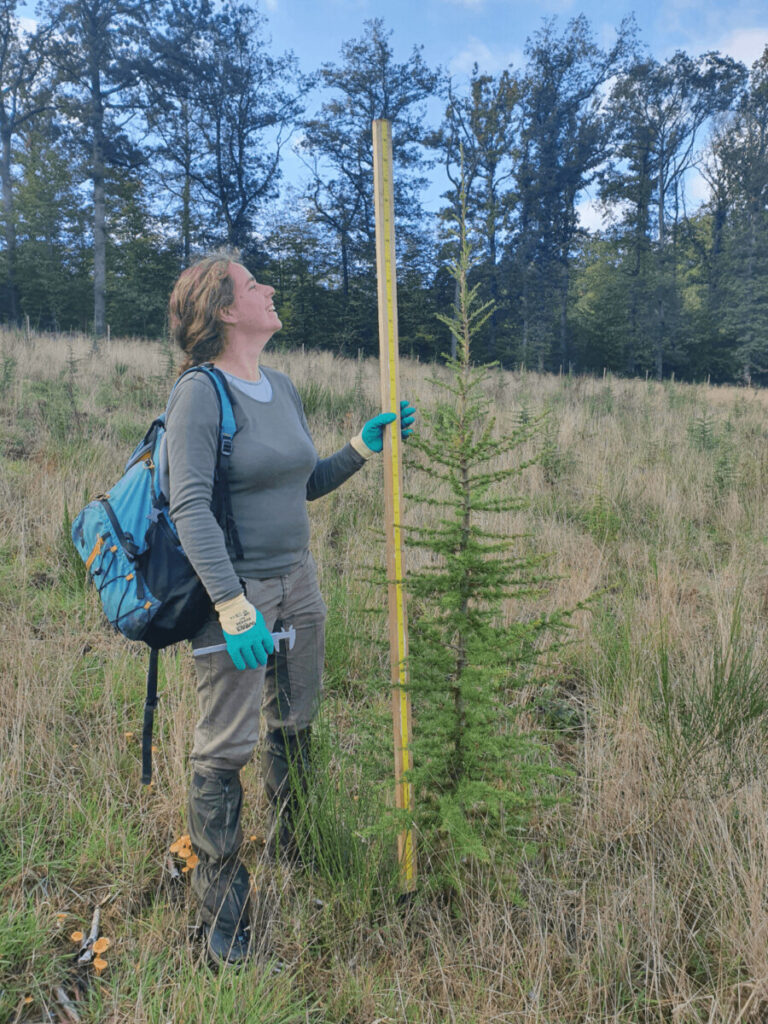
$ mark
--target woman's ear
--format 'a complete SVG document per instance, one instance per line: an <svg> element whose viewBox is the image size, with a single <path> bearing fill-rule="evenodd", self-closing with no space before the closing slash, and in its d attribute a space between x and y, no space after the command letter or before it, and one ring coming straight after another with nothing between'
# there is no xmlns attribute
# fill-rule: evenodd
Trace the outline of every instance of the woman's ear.
<svg viewBox="0 0 768 1024"><path fill-rule="evenodd" d="M233 312L232 314L230 307L226 307L219 310L217 315L219 320L225 323L232 323L234 320Z"/></svg>

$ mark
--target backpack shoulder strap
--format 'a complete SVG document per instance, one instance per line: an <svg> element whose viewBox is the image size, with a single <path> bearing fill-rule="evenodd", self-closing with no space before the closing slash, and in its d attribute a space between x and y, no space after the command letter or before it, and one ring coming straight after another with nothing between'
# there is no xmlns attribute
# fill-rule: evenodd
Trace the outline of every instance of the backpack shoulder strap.
<svg viewBox="0 0 768 1024"><path fill-rule="evenodd" d="M219 403L220 415L220 454L224 456L231 456L233 439L237 431L233 407L234 403L229 386L222 372L211 364L202 364L198 367L191 368L203 371L215 386Z"/></svg>
<svg viewBox="0 0 768 1024"><path fill-rule="evenodd" d="M214 476L213 511L224 532L228 547L238 559L243 558L243 550L232 510L229 480L229 457L232 453L234 436L238 430L234 414L234 400L224 374L210 362L192 367L179 376L174 387L188 374L202 371L214 385L219 407L219 446Z"/></svg>
<svg viewBox="0 0 768 1024"><path fill-rule="evenodd" d="M234 404L229 386L223 373L211 364L204 364L200 367L208 374L216 386L220 409L220 442L214 484L214 511L224 530L226 541L237 559L242 559L244 555L232 509L229 479L229 457L232 453L232 443L237 430L233 408Z"/></svg>
<svg viewBox="0 0 768 1024"><path fill-rule="evenodd" d="M219 450L221 455L230 456L232 449L232 442L237 430L237 426L234 414L234 401L225 377L221 371L210 363L193 366L182 373L174 383L171 395L182 379L191 374L202 372L212 383L215 389L219 406L219 425L220 445Z"/></svg>

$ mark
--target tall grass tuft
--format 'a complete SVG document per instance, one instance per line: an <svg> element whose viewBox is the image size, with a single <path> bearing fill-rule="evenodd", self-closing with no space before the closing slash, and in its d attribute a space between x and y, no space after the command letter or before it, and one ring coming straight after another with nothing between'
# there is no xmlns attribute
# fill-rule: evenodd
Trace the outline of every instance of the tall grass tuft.
<svg viewBox="0 0 768 1024"><path fill-rule="evenodd" d="M659 751L671 793L687 795L706 793L711 797L725 791L743 786L758 776L763 770L768 749L768 690L766 683L768 661L744 635L740 596L734 604L727 634L724 640L717 638L704 665L680 665L672 652L667 627L660 622L656 660L656 676L649 693L648 715L659 741Z"/></svg>

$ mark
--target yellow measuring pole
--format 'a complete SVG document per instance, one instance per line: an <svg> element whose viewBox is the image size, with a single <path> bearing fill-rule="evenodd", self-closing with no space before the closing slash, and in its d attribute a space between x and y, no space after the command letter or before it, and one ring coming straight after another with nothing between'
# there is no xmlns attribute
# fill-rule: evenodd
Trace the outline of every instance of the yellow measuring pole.
<svg viewBox="0 0 768 1024"><path fill-rule="evenodd" d="M408 680L408 638L404 583L405 574L404 545L402 530L402 443L399 428L400 394L394 220L391 126L389 120L374 120L373 126L374 185L382 409L396 414L398 418L384 436L385 507L389 613L390 652L396 788L396 804L399 809L413 810L412 788L403 776L411 767L410 737L412 728L410 698L406 688ZM398 852L402 885L405 891L414 890L416 878L415 852L412 832L409 827L398 836Z"/></svg>

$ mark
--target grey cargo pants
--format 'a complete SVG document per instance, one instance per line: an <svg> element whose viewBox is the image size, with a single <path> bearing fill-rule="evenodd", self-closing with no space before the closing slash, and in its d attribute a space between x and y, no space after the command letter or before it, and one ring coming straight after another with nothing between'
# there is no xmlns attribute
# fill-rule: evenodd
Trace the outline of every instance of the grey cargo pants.
<svg viewBox="0 0 768 1024"><path fill-rule="evenodd" d="M269 629L273 631L276 620L296 629L294 650L287 650L285 641L281 642L280 672L270 673L269 686L264 694L265 668L237 670L226 650L196 658L200 718L196 726L191 761L195 771L203 775L218 770L238 770L250 760L258 740L260 712L263 707L267 728L293 734L308 727L316 716L321 698L326 609L318 587L316 566L313 556L308 551L299 565L286 576L263 580L245 579L248 600L261 612ZM193 650L223 643L223 634L215 614L193 640Z"/></svg>
<svg viewBox="0 0 768 1024"><path fill-rule="evenodd" d="M281 730L292 737L309 727L317 713L321 695L326 608L318 587L316 565L309 551L297 567L287 575L264 580L244 579L248 599L262 614L270 631L278 620L297 631L293 650L287 650L287 641L281 641L281 655L267 675L265 668L237 670L226 650L195 658L200 719L196 725L191 760L194 774L190 790L188 823L191 841L199 860L192 874L192 886L201 903L201 919L209 924L221 923L230 931L248 918L248 876L237 854L243 838L240 826L241 795L239 770L250 760L258 740L262 705L269 732ZM193 649L219 645L225 641L215 613L193 640ZM265 694L265 673L268 681Z"/></svg>

